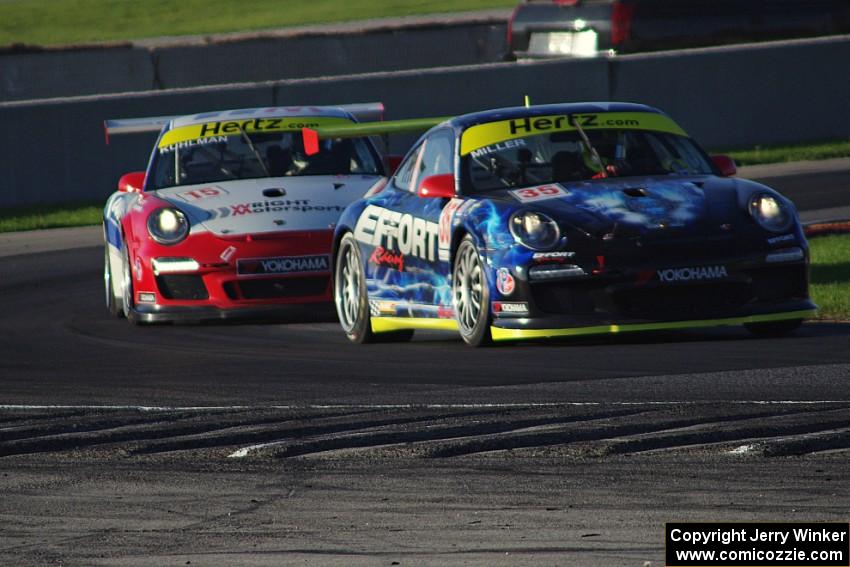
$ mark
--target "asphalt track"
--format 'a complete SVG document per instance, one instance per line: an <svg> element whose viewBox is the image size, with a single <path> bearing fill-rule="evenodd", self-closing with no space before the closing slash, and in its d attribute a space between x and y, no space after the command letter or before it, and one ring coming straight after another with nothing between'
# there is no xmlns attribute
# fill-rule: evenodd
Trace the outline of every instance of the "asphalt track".
<svg viewBox="0 0 850 567"><path fill-rule="evenodd" d="M71 248L0 257L0 516L0 562L19 565L68 564L94 565L479 564L641 565L662 559L661 523L671 520L847 520L850 440L850 323L809 323L790 337L760 340L737 328L634 335L468 349L453 334L421 333L410 344L361 346L348 343L331 317L293 315L293 321L222 325L135 327L107 315L101 298L101 247ZM816 207L845 205L846 170L820 175ZM806 181L793 174L778 174L773 183L806 189Z"/></svg>

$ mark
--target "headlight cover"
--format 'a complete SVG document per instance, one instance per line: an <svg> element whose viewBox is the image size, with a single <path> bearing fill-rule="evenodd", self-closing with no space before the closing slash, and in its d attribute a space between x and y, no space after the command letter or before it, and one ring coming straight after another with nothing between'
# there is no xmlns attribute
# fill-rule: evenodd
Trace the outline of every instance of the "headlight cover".
<svg viewBox="0 0 850 567"><path fill-rule="evenodd" d="M557 245L560 239L560 229L555 221L543 213L527 211L521 211L513 215L509 221L510 230L516 241L530 249L543 251L551 249Z"/></svg>
<svg viewBox="0 0 850 567"><path fill-rule="evenodd" d="M167 207L155 210L148 218L147 226L150 237L157 242L164 245L173 245L185 239L189 232L189 223L184 213L175 208Z"/></svg>
<svg viewBox="0 0 850 567"><path fill-rule="evenodd" d="M749 199L749 211L754 220L763 228L772 232L781 232L787 230L793 222L793 216L786 206L778 199L774 196L768 193L756 193Z"/></svg>

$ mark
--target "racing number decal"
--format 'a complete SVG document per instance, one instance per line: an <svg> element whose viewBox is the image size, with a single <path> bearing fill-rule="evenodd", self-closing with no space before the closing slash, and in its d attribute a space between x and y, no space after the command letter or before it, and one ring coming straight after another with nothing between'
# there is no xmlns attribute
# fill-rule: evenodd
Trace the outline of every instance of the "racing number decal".
<svg viewBox="0 0 850 567"><path fill-rule="evenodd" d="M218 187L206 187L202 188L178 193L177 196L186 201L189 202L195 201L210 197L217 197L229 193L229 192L222 188Z"/></svg>
<svg viewBox="0 0 850 567"><path fill-rule="evenodd" d="M522 202L529 202L555 198L568 195L568 191L557 185L543 185L539 186L511 191L511 194L518 200Z"/></svg>
<svg viewBox="0 0 850 567"><path fill-rule="evenodd" d="M459 213L473 201L456 198L452 198L444 207L440 215L438 224L439 228L438 237L438 257L440 261L449 261L451 245L452 229L455 217Z"/></svg>

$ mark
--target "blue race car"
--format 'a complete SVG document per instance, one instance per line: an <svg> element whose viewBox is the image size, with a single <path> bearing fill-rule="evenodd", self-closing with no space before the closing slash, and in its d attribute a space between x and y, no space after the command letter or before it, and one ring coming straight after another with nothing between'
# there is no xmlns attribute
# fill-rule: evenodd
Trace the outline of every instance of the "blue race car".
<svg viewBox="0 0 850 567"><path fill-rule="evenodd" d="M582 103L510 108L468 114L440 122L418 140L390 179L347 207L334 232L334 297L341 325L351 341L408 340L416 329L456 329L467 344L477 346L496 341L741 324L756 334L775 335L790 332L817 309L808 296L808 248L793 204L774 190L755 182L728 178L736 172L734 162L726 156L709 157L669 116L649 106L620 103Z"/></svg>

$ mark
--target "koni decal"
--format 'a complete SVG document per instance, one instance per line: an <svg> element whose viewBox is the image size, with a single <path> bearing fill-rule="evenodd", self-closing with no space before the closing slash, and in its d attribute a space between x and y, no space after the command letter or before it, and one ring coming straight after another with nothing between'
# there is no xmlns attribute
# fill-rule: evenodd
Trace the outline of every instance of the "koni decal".
<svg viewBox="0 0 850 567"><path fill-rule="evenodd" d="M437 257L437 252L439 236L439 224L408 214L404 214L374 205L369 205L362 212L355 227L354 236L357 240L366 244L392 251L397 251L406 256L411 255L420 259L433 262Z"/></svg>

